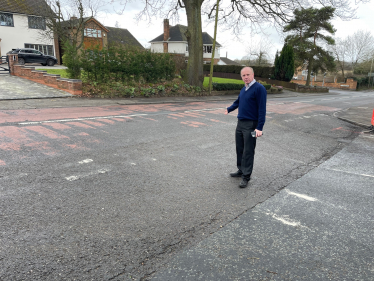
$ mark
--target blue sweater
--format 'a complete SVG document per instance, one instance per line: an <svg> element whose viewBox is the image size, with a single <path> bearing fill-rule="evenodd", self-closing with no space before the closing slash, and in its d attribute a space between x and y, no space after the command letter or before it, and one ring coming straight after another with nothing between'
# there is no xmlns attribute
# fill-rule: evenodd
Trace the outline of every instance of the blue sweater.
<svg viewBox="0 0 374 281"><path fill-rule="evenodd" d="M256 129L262 131L265 121L267 92L264 86L257 82L255 82L246 92L244 86L239 94L238 98L231 106L226 109L230 112L238 108L238 114L237 118L240 120L246 120L259 121Z"/></svg>

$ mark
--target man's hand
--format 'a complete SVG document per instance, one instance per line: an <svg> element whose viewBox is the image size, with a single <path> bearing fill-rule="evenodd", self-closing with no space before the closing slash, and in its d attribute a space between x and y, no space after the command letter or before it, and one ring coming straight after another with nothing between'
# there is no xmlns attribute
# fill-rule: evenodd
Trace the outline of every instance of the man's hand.
<svg viewBox="0 0 374 281"><path fill-rule="evenodd" d="M256 134L256 138L259 137L263 136L262 135L262 131L255 129Z"/></svg>
<svg viewBox="0 0 374 281"><path fill-rule="evenodd" d="M226 108L225 112L226 116L228 114L228 110Z"/></svg>

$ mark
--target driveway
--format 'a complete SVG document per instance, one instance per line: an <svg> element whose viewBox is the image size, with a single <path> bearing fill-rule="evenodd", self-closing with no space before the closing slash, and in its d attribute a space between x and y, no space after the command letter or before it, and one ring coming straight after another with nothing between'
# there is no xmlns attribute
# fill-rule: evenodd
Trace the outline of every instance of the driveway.
<svg viewBox="0 0 374 281"><path fill-rule="evenodd" d="M35 98L50 98L65 97L69 97L74 96L67 92L49 87L26 79L14 76L8 75L0 75L0 100L30 99Z"/></svg>

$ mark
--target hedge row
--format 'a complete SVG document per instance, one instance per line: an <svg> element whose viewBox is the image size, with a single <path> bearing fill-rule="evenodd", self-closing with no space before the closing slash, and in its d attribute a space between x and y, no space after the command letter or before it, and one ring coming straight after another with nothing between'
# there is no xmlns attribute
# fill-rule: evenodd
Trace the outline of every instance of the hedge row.
<svg viewBox="0 0 374 281"><path fill-rule="evenodd" d="M242 84L230 83L212 83L213 90L220 91L234 90L238 90L240 91L243 87L243 85Z"/></svg>
<svg viewBox="0 0 374 281"><path fill-rule="evenodd" d="M213 90L219 91L236 90L240 90L244 87L243 86L242 84L228 83L213 83L212 82ZM268 90L272 87L271 86L270 84L266 84L260 83L266 88L264 89Z"/></svg>
<svg viewBox="0 0 374 281"><path fill-rule="evenodd" d="M240 74L240 72L243 67L244 66L232 65L214 65L213 68L213 72L217 72L230 73ZM274 74L274 67L273 67L252 66L253 69L256 77L267 78L271 78ZM204 71L210 71L210 65L203 65Z"/></svg>
<svg viewBox="0 0 374 281"><path fill-rule="evenodd" d="M101 50L96 49L83 51L81 57L81 66L88 80L94 82L107 82L108 80L121 81L134 80L139 82L142 78L147 82L155 82L164 79L171 80L175 75L175 62L169 53L153 53L149 51L133 48L111 47L110 48Z"/></svg>

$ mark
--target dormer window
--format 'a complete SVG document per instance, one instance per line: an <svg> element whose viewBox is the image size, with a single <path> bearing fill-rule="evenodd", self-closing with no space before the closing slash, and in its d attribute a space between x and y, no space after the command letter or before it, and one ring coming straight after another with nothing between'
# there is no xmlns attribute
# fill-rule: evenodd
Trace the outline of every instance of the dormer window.
<svg viewBox="0 0 374 281"><path fill-rule="evenodd" d="M12 14L4 13L0 13L0 26L9 26L13 27L14 25L13 19L13 15Z"/></svg>
<svg viewBox="0 0 374 281"><path fill-rule="evenodd" d="M102 37L102 33L101 30L86 28L84 31L84 36L87 37L101 38Z"/></svg>

